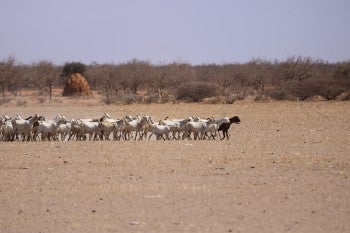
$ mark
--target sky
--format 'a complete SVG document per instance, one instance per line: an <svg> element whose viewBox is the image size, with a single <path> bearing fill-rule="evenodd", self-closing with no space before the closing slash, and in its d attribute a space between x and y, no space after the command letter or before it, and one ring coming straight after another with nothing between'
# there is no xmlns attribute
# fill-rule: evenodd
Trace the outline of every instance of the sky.
<svg viewBox="0 0 350 233"><path fill-rule="evenodd" d="M156 64L179 62L194 64L206 64L243 63L254 59L273 60L285 60L289 57L296 56L309 57L330 62L350 61L350 0L29 0L0 0L0 60L4 60L12 56L20 63L29 64L45 60L61 65L67 62L100 63L121 63L136 59L143 60Z"/></svg>

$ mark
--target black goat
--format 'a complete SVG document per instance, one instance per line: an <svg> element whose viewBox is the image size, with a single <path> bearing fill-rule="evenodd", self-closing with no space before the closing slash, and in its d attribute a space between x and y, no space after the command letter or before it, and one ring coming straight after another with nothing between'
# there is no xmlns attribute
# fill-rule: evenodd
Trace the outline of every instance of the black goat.
<svg viewBox="0 0 350 233"><path fill-rule="evenodd" d="M225 136L228 140L229 138L228 131L232 123L240 124L239 123L241 122L239 117L237 116L235 116L229 119L230 123L222 123L219 127L218 131L222 131L223 133L223 138L221 138L221 140L225 139Z"/></svg>

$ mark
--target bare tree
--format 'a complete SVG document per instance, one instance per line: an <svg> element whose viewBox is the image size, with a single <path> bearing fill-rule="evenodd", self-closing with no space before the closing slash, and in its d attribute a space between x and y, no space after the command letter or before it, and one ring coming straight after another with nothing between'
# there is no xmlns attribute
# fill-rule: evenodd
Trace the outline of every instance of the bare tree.
<svg viewBox="0 0 350 233"><path fill-rule="evenodd" d="M9 57L9 58L1 62L0 63L0 92L4 98L5 94L5 92L8 90L14 91L16 89L16 85L17 85L15 81L16 73L15 60L13 57Z"/></svg>
<svg viewBox="0 0 350 233"><path fill-rule="evenodd" d="M121 77L118 77L121 85L124 90L128 88L132 91L132 93L136 94L140 87L144 84L147 77L148 72L150 68L150 64L148 62L144 61L139 61L136 59L134 59L122 65Z"/></svg>
<svg viewBox="0 0 350 233"><path fill-rule="evenodd" d="M157 102L160 103L163 101L164 90L168 87L172 85L170 84L171 80L170 76L171 68L170 66L162 66L160 67L156 67L152 70L151 75L152 76L147 79L146 83L148 87L148 92L152 94L156 94Z"/></svg>
<svg viewBox="0 0 350 233"><path fill-rule="evenodd" d="M52 93L53 83L56 78L59 77L60 73L60 69L53 64L52 62L48 61L40 61L39 63L35 64L34 64L36 72L36 75L38 79L38 87L40 95L42 95L45 90L45 88L48 88L50 102L52 99Z"/></svg>

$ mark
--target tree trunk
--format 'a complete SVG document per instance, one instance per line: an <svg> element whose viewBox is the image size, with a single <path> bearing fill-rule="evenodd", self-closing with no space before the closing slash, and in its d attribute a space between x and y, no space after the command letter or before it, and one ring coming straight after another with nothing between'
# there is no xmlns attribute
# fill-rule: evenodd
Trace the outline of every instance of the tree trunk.
<svg viewBox="0 0 350 233"><path fill-rule="evenodd" d="M51 82L50 81L49 88L49 100L51 103L52 99L52 92L53 86Z"/></svg>

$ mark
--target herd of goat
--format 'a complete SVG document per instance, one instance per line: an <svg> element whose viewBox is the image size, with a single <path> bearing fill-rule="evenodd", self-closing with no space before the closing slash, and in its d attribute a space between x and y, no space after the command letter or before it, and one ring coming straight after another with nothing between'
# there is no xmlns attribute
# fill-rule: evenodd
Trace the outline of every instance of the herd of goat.
<svg viewBox="0 0 350 233"><path fill-rule="evenodd" d="M69 140L131 140L129 139L139 140L155 138L157 140L164 139L162 140L207 139L229 139L228 131L232 123L240 124L239 116L235 116L231 118L223 117L219 119L209 118L204 119L197 117L189 117L182 119L169 119L168 117L155 123L151 116L127 116L122 119L113 119L107 112L99 119L88 119L84 118L67 120L63 115L57 115L53 120L47 120L42 116L35 115L24 119L18 115L13 118L6 116L0 117L0 141L45 141L60 140L62 141Z"/></svg>

